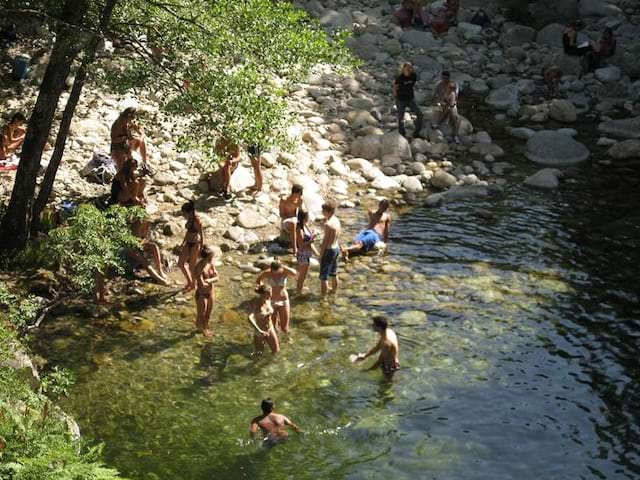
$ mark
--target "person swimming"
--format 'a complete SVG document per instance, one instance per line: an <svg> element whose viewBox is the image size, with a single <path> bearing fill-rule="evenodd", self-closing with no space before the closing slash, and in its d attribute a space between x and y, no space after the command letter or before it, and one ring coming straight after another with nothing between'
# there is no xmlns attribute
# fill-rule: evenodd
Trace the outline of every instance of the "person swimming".
<svg viewBox="0 0 640 480"><path fill-rule="evenodd" d="M258 432L261 431L263 435L262 440L269 443L276 443L286 440L288 437L287 427L291 428L298 433L303 433L303 430L285 416L274 412L275 402L270 398L262 400L261 405L262 415L252 419L250 429L250 434L253 439L258 438Z"/></svg>
<svg viewBox="0 0 640 480"><path fill-rule="evenodd" d="M272 319L274 311L271 301L272 295L272 288L267 285L260 285L256 288L256 292L260 297L254 302L253 307L248 319L255 330L254 335L254 354L262 354L264 349L264 344L268 342L273 355L280 350L278 337L273 324Z"/></svg>
<svg viewBox="0 0 640 480"><path fill-rule="evenodd" d="M353 362L359 362L379 352L380 352L378 359L368 370L373 370L381 368L386 378L390 379L396 371L400 369L399 354L399 346L396 334L393 330L389 328L386 318L379 316L374 317L372 326L374 331L380 335L378 343L366 353L361 353L356 356Z"/></svg>
<svg viewBox="0 0 640 480"><path fill-rule="evenodd" d="M367 252L375 248L376 244L383 241L386 243L388 242L390 228L391 218L387 212L389 205L388 199L383 199L379 202L377 210L371 209L368 211L369 223L367 228L360 231L356 236L351 246L342 248L342 254L345 260L348 260L350 255L354 253Z"/></svg>
<svg viewBox="0 0 640 480"><path fill-rule="evenodd" d="M290 306L289 297L287 289L287 280L289 276L293 278L297 276L297 272L291 268L283 266L278 262L274 260L271 264L270 268L264 271L257 277L256 282L259 285L265 282L272 288L272 298L271 303L274 309L273 318L274 325L278 325L284 333L288 333L291 313Z"/></svg>

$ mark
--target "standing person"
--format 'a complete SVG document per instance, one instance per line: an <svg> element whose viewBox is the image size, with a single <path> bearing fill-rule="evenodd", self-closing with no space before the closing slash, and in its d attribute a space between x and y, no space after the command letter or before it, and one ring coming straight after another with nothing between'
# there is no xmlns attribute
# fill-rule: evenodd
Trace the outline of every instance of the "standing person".
<svg viewBox="0 0 640 480"><path fill-rule="evenodd" d="M297 254L296 229L298 214L302 207L303 203L303 187L295 183L292 188L291 193L288 197L281 197L279 204L279 213L281 220L281 232L285 232L292 247L293 254Z"/></svg>
<svg viewBox="0 0 640 480"><path fill-rule="evenodd" d="M195 294L197 314L196 323L196 327L204 336L211 337L213 334L209 328L209 322L215 300L215 295L214 284L219 281L219 276L214 264L214 254L212 249L206 246L201 249L201 259L195 267L194 275L196 279L196 290Z"/></svg>
<svg viewBox="0 0 640 480"><path fill-rule="evenodd" d="M278 325L283 332L287 334L290 330L290 318L291 314L289 297L287 289L287 283L288 277L294 278L298 272L288 267L282 266L279 262L275 261L271 263L270 268L264 271L257 277L256 282L258 286L266 281L272 290L272 297L271 302L274 310L273 315L273 321L274 325Z"/></svg>
<svg viewBox="0 0 640 480"><path fill-rule="evenodd" d="M361 353L357 355L354 361L359 362L379 352L378 360L368 369L371 370L381 368L386 378L390 379L396 371L400 368L399 355L399 346L396 334L392 329L388 328L388 322L384 317L376 316L373 320L372 329L379 334L379 340L377 344L366 353Z"/></svg>
<svg viewBox="0 0 640 480"><path fill-rule="evenodd" d="M458 145L460 142L458 135L459 125L459 117L457 107L458 96L454 82L449 81L444 83L443 94L438 98L441 111L438 120L438 125L442 124L444 121L448 120L452 131L453 139Z"/></svg>
<svg viewBox="0 0 640 480"><path fill-rule="evenodd" d="M402 136L406 136L406 132L404 124L404 117L406 109L408 108L417 116L414 132L414 138L419 138L423 122L423 115L420 108L416 102L414 96L414 87L418 79L417 75L411 62L404 62L401 67L400 70L393 83L393 93L396 100L396 104L398 120L399 132Z"/></svg>
<svg viewBox="0 0 640 480"><path fill-rule="evenodd" d="M0 136L0 161L7 160L15 154L23 145L26 135L26 118L22 113L18 112L12 116L8 124L3 127Z"/></svg>
<svg viewBox="0 0 640 480"><path fill-rule="evenodd" d="M319 257L319 253L314 244L317 235L308 228L307 224L309 216L307 211L299 210L296 232L296 242L298 246L297 257L297 287L296 294L299 295L303 294L304 285L310 264L310 260L313 254Z"/></svg>
<svg viewBox="0 0 640 480"><path fill-rule="evenodd" d="M230 184L231 182L231 177L240 162L240 149L237 144L225 138L221 138L216 142L215 149L218 155L222 156L223 162L222 168L223 182L223 197L228 200L232 197Z"/></svg>
<svg viewBox="0 0 640 480"><path fill-rule="evenodd" d="M258 145L252 145L248 147L248 151L254 173L255 182L251 189L257 192L261 192L263 187L263 177L261 168L262 152L262 148Z"/></svg>
<svg viewBox="0 0 640 480"><path fill-rule="evenodd" d="M324 296L330 293L336 293L338 286L338 259L340 252L339 237L341 229L341 224L335 213L336 208L335 203L330 201L322 205L322 212L325 219L324 233L320 253L320 269L321 295ZM329 288L329 279L331 279L331 288Z"/></svg>
<svg viewBox="0 0 640 480"><path fill-rule="evenodd" d="M267 285L260 285L256 288L256 292L259 296L253 305L252 310L248 318L251 324L255 330L254 335L254 354L262 354L264 349L264 344L268 343L271 349L272 354L276 354L280 350L278 337L272 319L274 311L272 304L272 288Z"/></svg>
<svg viewBox="0 0 640 480"><path fill-rule="evenodd" d="M137 109L133 107L129 107L124 110L113 123L111 129L111 156L116 163L119 171L132 152L138 151L140 153L142 164L146 165L147 159L147 155L145 139L143 130L135 121L137 113Z"/></svg>
<svg viewBox="0 0 640 480"><path fill-rule="evenodd" d="M373 249L378 242L382 241L388 243L391 221L391 217L387 212L390 202L386 199L381 199L376 210L371 208L368 212L369 223L367 228L359 232L351 246L342 249L342 254L345 260L348 260L350 254L362 251L367 252Z"/></svg>
<svg viewBox="0 0 640 480"><path fill-rule="evenodd" d="M182 206L181 210L182 214L186 219L185 227L186 231L182 245L178 263L181 270L186 280L185 290L191 290L195 288L195 282L194 271L200 251L204 242L204 234L202 224L195 210L195 206L193 201L189 201Z"/></svg>
<svg viewBox="0 0 640 480"><path fill-rule="evenodd" d="M298 433L303 433L303 430L285 416L274 412L275 402L270 398L262 400L261 405L262 415L252 419L250 429L250 435L254 440L257 436L259 429L264 436L263 440L274 443L280 441L286 440L288 437L287 427L290 427Z"/></svg>
<svg viewBox="0 0 640 480"><path fill-rule="evenodd" d="M453 83L454 88L456 95L459 95L459 86L457 82L451 80L449 71L445 70L442 71L440 80L435 84L432 92L432 96L437 102L444 95L446 86L449 82ZM437 124L433 123L433 128L437 128Z"/></svg>

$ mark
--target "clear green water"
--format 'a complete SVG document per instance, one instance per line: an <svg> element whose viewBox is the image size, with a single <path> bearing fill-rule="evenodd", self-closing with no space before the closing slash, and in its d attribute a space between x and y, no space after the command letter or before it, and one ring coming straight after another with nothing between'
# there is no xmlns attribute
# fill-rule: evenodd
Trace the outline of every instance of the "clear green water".
<svg viewBox="0 0 640 480"><path fill-rule="evenodd" d="M106 460L130 478L171 480L238 479L517 479L640 478L638 363L638 252L636 239L599 233L595 227L612 219L616 198L603 196L593 182L599 171L589 169L561 192L539 193L511 186L504 198L483 202L461 202L437 210L417 209L395 221L392 245L388 256L356 260L342 271L343 292L335 301L321 302L315 297L293 304L294 341L276 358L251 359L251 332L240 315L253 279L234 284L231 271L223 269L223 293L214 314L217 336L211 341L191 336L194 310L191 297L152 295L148 303L128 305L129 315L99 320L71 316L49 323L36 342L35 349L53 362L74 369L79 381L62 406L77 419L85 436L106 443ZM380 372L364 372L347 361L351 353L364 350L376 339L368 324L374 311L389 314L400 337L402 368L392 383L385 382ZM307 431L270 450L248 442L249 420L259 413L259 401L269 395L277 401L277 407ZM317 290L315 275L309 286Z"/></svg>

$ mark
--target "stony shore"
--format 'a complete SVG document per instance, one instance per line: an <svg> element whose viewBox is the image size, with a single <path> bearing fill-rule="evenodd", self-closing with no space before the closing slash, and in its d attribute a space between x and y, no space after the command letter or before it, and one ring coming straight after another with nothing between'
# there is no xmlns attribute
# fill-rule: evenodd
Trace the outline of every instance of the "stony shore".
<svg viewBox="0 0 640 480"><path fill-rule="evenodd" d="M277 235L279 220L277 212L278 198L288 192L293 182L303 185L306 205L313 218L318 218L323 199L334 198L341 207L352 208L367 198L390 196L402 204L404 193L431 206L462 198L489 196L500 191L505 182L503 174L514 166L500 159L506 154L487 132L464 117L466 97L482 98L495 117L493 123L526 144L526 158L543 168L524 182L534 187L557 188L564 168L588 161L590 150L576 139L572 126L580 117L599 123L599 145L606 146L613 162L640 158L640 80L640 62L640 9L635 2L594 0L552 2L559 12L554 21L580 16L586 21L586 34L595 42L604 27L614 27L618 41L618 51L608 67L578 78L579 61L561 53L562 24L550 23L539 31L508 21L497 13L494 2L462 0L458 26L437 39L429 31L403 30L394 23L393 12L397 5L372 0L348 1L317 1L299 2L328 29L345 28L355 33L349 44L364 63L352 76L341 77L328 66L291 88L289 104L294 121L289 134L300 141L296 152L268 152L264 154L264 191L254 196L244 192L254 181L247 156L232 178L232 187L238 194L230 203L210 194L208 182L203 181L198 152L179 152L175 142L180 133L180 118L168 118L159 111L154 93L144 92L122 98L88 85L79 106L55 188L56 200L92 198L107 193L109 188L86 182L78 173L96 151L109 151L109 127L121 109L135 104L147 112L146 126L150 163L157 173L147 189L154 225L154 238L165 251L174 253L183 236L183 221L179 215L180 204L195 199L208 241L226 251L248 252L254 246ZM428 126L434 111L431 89L443 69L448 69L461 88L461 146L451 142L447 128L433 130L427 126L421 133L423 138L410 141L398 135L390 85L400 62L412 60L421 78L415 89ZM37 65L31 80L18 96L13 85L0 91L4 111L28 110L37 93L37 79L44 66ZM544 100L541 70L552 63L562 67L561 99ZM480 3L492 18L491 28L484 30L467 22ZM1 174L0 199L8 196L14 174ZM117 52L103 62L106 67L117 60Z"/></svg>

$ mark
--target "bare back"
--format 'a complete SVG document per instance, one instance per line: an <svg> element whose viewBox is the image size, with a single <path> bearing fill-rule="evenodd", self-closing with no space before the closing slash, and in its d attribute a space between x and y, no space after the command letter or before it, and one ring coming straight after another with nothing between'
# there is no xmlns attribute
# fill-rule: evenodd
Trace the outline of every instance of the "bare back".
<svg viewBox="0 0 640 480"><path fill-rule="evenodd" d="M399 363L399 344L395 332L389 328L387 328L383 336L381 337L380 342L381 349L380 351L379 362L384 365L387 364Z"/></svg>
<svg viewBox="0 0 640 480"><path fill-rule="evenodd" d="M369 228L374 230L382 237L386 239L388 235L389 226L391 218L389 214L385 212L381 213L377 210L369 210Z"/></svg>

